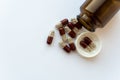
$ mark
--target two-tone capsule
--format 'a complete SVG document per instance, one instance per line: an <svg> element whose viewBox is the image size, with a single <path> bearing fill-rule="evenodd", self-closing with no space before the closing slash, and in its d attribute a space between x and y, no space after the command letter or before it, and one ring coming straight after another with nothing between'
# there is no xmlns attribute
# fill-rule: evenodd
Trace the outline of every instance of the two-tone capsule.
<svg viewBox="0 0 120 80"><path fill-rule="evenodd" d="M79 22L78 21L76 18L72 18L74 19L71 19L72 24L73 22L74 27L75 27L80 30L82 28L82 24Z"/></svg>
<svg viewBox="0 0 120 80"><path fill-rule="evenodd" d="M78 28L74 27L73 31L77 34L75 35L79 35L80 34L80 30Z"/></svg>
<svg viewBox="0 0 120 80"><path fill-rule="evenodd" d="M65 19L61 20L57 25L56 23L56 28L59 29L59 28L64 26L68 24L69 23L68 19Z"/></svg>
<svg viewBox="0 0 120 80"><path fill-rule="evenodd" d="M60 29L59 27L59 33L62 38L62 39L65 43L67 40L67 38L65 30L62 26Z"/></svg>
<svg viewBox="0 0 120 80"><path fill-rule="evenodd" d="M72 38L70 37L68 37L68 43L71 50L74 51L76 50L76 47Z"/></svg>
<svg viewBox="0 0 120 80"><path fill-rule="evenodd" d="M64 51L68 53L72 52L71 51L70 47L64 42L62 40L59 44Z"/></svg>
<svg viewBox="0 0 120 80"><path fill-rule="evenodd" d="M74 25L75 24L79 22L78 21L76 18L72 18L71 21Z"/></svg>
<svg viewBox="0 0 120 80"><path fill-rule="evenodd" d="M71 19L71 23L73 24L74 28L72 29L76 34L77 35L81 34L80 33L80 31L82 27L81 25L76 18L72 18L74 19Z"/></svg>
<svg viewBox="0 0 120 80"><path fill-rule="evenodd" d="M74 29L74 24L71 22L69 22L67 26L72 30Z"/></svg>
<svg viewBox="0 0 120 80"><path fill-rule="evenodd" d="M76 33L67 26L65 26L65 30L71 38L75 38L76 37Z"/></svg>
<svg viewBox="0 0 120 80"><path fill-rule="evenodd" d="M88 37L84 37L84 42L92 49L94 49L96 47L92 40Z"/></svg>
<svg viewBox="0 0 120 80"><path fill-rule="evenodd" d="M76 28L74 24L71 22L69 22L67 26L77 34L75 35L79 35L80 33L78 32L80 32L78 28Z"/></svg>
<svg viewBox="0 0 120 80"><path fill-rule="evenodd" d="M81 42L80 40L80 45L85 49L89 51L90 51L94 50L96 46L90 38L86 36L86 38L85 36Z"/></svg>
<svg viewBox="0 0 120 80"><path fill-rule="evenodd" d="M54 31L51 31L47 39L47 44L50 45L52 44L55 33Z"/></svg>
<svg viewBox="0 0 120 80"><path fill-rule="evenodd" d="M79 22L78 21L75 25L76 28L80 30L82 29L82 24Z"/></svg>
<svg viewBox="0 0 120 80"><path fill-rule="evenodd" d="M87 51L89 51L90 53L91 50L89 46L82 40L83 41L79 41L81 42L79 43L81 47Z"/></svg>

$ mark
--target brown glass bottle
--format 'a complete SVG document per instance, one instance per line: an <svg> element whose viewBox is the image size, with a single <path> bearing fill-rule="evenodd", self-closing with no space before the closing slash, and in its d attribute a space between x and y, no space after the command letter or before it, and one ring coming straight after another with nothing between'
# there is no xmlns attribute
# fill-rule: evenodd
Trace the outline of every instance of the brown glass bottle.
<svg viewBox="0 0 120 80"><path fill-rule="evenodd" d="M119 11L120 7L120 0L86 0L86 2L82 5L80 9L81 11L81 12L80 16L77 17L78 21L83 24L84 27L88 30L92 32L94 32L96 28L101 28L105 26L115 14Z"/></svg>

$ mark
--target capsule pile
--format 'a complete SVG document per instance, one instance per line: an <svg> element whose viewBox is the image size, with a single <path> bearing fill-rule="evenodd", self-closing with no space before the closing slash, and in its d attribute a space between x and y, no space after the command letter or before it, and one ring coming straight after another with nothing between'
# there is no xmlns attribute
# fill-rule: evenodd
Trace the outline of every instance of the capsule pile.
<svg viewBox="0 0 120 80"><path fill-rule="evenodd" d="M85 51L91 52L91 51L95 49L96 46L93 42L89 37L84 37L83 40L79 41L81 42L79 43L82 48L86 50Z"/></svg>
<svg viewBox="0 0 120 80"><path fill-rule="evenodd" d="M75 51L76 49L76 47L74 43L75 38L81 33L80 31L82 28L82 24L78 22L79 21L75 18L73 18L73 20L72 18L70 22L68 19L64 19L60 21L60 22L55 25L55 27L59 33L59 34L61 37L61 39L59 43L60 46L65 52L70 53L71 51ZM51 45L54 38L54 36L55 32L53 30L48 37L47 40L47 44L50 45Z"/></svg>

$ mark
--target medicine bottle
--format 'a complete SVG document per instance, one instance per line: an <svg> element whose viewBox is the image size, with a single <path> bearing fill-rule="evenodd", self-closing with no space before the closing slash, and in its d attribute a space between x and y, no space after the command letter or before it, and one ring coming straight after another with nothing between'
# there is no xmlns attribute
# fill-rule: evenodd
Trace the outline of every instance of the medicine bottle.
<svg viewBox="0 0 120 80"><path fill-rule="evenodd" d="M86 0L84 4L80 7L81 13L81 14L77 16L78 21L88 30L92 32L93 32L97 29L95 28L103 28L111 19L119 10L120 8L120 0Z"/></svg>

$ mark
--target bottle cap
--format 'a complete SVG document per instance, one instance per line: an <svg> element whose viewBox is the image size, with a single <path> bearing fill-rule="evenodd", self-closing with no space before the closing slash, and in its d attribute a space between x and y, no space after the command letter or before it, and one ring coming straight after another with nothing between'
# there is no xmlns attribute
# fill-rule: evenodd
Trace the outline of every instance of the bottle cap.
<svg viewBox="0 0 120 80"><path fill-rule="evenodd" d="M97 35L92 32L84 32L80 34L77 38L75 42L76 48L78 53L83 57L88 58L92 58L96 56L100 53L102 46L101 42ZM87 37L91 39L92 41L91 45L89 46L87 46L89 47L85 49L80 45L80 41L83 41L85 37Z"/></svg>

